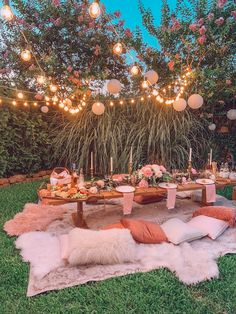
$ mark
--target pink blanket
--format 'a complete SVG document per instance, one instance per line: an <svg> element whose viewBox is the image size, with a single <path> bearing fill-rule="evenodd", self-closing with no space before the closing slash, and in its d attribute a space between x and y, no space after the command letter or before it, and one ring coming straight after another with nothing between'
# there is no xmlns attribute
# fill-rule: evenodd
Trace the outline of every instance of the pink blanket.
<svg viewBox="0 0 236 314"><path fill-rule="evenodd" d="M167 208L169 209L173 209L175 207L176 197L176 189L167 189Z"/></svg>
<svg viewBox="0 0 236 314"><path fill-rule="evenodd" d="M131 214L133 204L134 194L135 193L123 193L123 213L124 215Z"/></svg>
<svg viewBox="0 0 236 314"><path fill-rule="evenodd" d="M214 203L216 200L216 189L215 184L210 184L212 185L207 185L205 186L206 190L206 202L209 203Z"/></svg>

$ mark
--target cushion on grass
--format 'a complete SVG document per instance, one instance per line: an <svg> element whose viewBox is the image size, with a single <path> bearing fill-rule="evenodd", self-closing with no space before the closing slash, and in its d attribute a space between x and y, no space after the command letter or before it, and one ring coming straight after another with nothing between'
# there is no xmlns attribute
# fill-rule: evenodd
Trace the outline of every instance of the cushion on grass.
<svg viewBox="0 0 236 314"><path fill-rule="evenodd" d="M234 208L227 207L223 206L206 206L200 208L195 211L194 210L193 217L195 217L201 215L212 217L218 219L223 220L229 223L230 226L235 226L236 218L236 209Z"/></svg>
<svg viewBox="0 0 236 314"><path fill-rule="evenodd" d="M167 238L161 227L157 224L152 222L142 220L122 219L121 222L122 223L124 227L129 229L133 237L137 242L149 244L154 244L163 242L167 242Z"/></svg>
<svg viewBox="0 0 236 314"><path fill-rule="evenodd" d="M133 239L129 230L125 229L120 229L102 230L98 231L75 228L69 232L68 236L69 242L69 254L68 261L70 265L76 265L99 264L121 264L127 262L132 262L135 260L136 252L136 247L137 245Z"/></svg>
<svg viewBox="0 0 236 314"><path fill-rule="evenodd" d="M189 225L177 218L172 218L161 225L161 226L167 237L169 241L177 245L185 241L188 242L201 238L207 235L207 232L190 225Z"/></svg>
<svg viewBox="0 0 236 314"><path fill-rule="evenodd" d="M134 197L134 201L139 204L148 204L156 202L158 202L162 201L165 197L165 195L161 194L157 195L149 195L151 196L146 195L142 195L136 196Z"/></svg>
<svg viewBox="0 0 236 314"><path fill-rule="evenodd" d="M214 240L215 239L221 235L227 228L229 226L228 222L214 218L206 216L201 215L191 219L188 223L189 226L197 228L207 233L208 236Z"/></svg>
<svg viewBox="0 0 236 314"><path fill-rule="evenodd" d="M123 229L125 228L121 222L117 222L119 223L110 224L103 227L102 228L101 230L117 229Z"/></svg>
<svg viewBox="0 0 236 314"><path fill-rule="evenodd" d="M68 234L64 234L59 236L60 248L60 255L62 260L67 260L69 256L69 243Z"/></svg>

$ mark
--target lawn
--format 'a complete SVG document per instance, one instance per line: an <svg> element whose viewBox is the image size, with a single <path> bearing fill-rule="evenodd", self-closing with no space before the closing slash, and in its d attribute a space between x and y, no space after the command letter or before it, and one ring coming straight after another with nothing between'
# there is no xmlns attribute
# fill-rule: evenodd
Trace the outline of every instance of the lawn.
<svg viewBox="0 0 236 314"><path fill-rule="evenodd" d="M1 254L0 265L0 314L27 313L138 313L198 313L216 313L236 313L236 255L230 255L223 257L218 260L221 278L193 286L185 286L170 272L164 269L142 274L137 274L84 285L48 293L30 298L26 298L26 293L29 268L27 264L23 263L14 245L15 238L9 238L2 230L4 222L9 219L22 209L25 203L37 201L36 188L41 184L37 182L14 185L0 189L0 215L1 233L0 250Z"/></svg>

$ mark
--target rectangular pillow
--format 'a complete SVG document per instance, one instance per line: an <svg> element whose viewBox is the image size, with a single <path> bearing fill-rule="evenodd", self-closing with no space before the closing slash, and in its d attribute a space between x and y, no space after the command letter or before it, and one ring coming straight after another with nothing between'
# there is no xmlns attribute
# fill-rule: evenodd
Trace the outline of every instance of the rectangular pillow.
<svg viewBox="0 0 236 314"><path fill-rule="evenodd" d="M167 237L169 241L177 245L185 241L188 242L201 238L207 235L207 232L200 229L198 229L189 225L181 220L177 218L172 218L161 225L161 226Z"/></svg>
<svg viewBox="0 0 236 314"><path fill-rule="evenodd" d="M202 215L215 218L218 219L223 220L229 223L230 226L234 226L236 221L236 209L234 208L227 207L223 206L207 206L199 208L195 212L194 210L193 217L195 217L201 215Z"/></svg>
<svg viewBox="0 0 236 314"><path fill-rule="evenodd" d="M207 235L214 240L215 239L221 235L229 226L228 222L214 218L202 215L201 215L191 219L188 223L189 226L197 228L203 231L203 232L207 232Z"/></svg>
<svg viewBox="0 0 236 314"><path fill-rule="evenodd" d="M124 227L129 229L135 241L142 243L151 244L155 244L168 241L167 240L167 238L164 232L161 227L157 224L152 222L141 220L126 219L122 219L121 222Z"/></svg>

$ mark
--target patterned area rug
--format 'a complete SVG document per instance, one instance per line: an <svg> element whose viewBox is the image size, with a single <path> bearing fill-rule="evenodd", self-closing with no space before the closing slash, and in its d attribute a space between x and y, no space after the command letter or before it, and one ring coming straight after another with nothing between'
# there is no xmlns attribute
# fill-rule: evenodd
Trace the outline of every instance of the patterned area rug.
<svg viewBox="0 0 236 314"><path fill-rule="evenodd" d="M167 243L156 245L139 245L138 253L142 262L131 263L133 264L111 265L106 266L102 265L77 267L60 266L49 273L41 279L37 279L31 268L29 276L29 282L27 296L33 296L48 291L61 289L78 285L93 281L99 281L114 277L140 272L145 272L164 267L175 273L179 280L187 284L195 284L202 281L213 278L217 278L219 274L216 261L218 256L222 256L228 253L236 253L236 228L230 228L220 237L215 242L206 237L206 238L177 246ZM130 218L139 218L159 223L163 222L170 218L177 217L185 221L189 220L194 210L200 205L189 200L178 200L176 206L176 210L167 210L165 201L159 203L146 205L135 205ZM108 224L118 222L123 217L119 199L116 205L107 204L105 205L85 205L85 213L86 221L90 229L99 229ZM57 235L66 233L74 228L71 217L71 213L75 211L75 204L63 205L68 211L63 220L51 222L46 231L53 235ZM221 198L218 203L234 206L234 204Z"/></svg>

